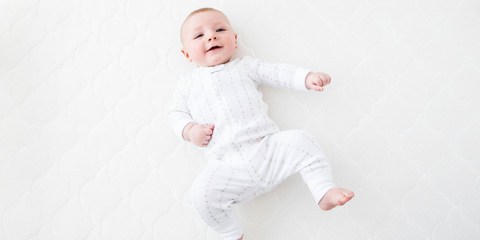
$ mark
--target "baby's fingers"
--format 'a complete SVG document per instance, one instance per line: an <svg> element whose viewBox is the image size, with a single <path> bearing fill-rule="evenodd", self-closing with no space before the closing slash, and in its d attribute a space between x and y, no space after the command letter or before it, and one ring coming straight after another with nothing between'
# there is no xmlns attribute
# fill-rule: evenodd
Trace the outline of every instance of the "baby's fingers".
<svg viewBox="0 0 480 240"><path fill-rule="evenodd" d="M320 78L321 82L321 86L325 86L325 85L329 84L330 80L329 82L329 78L328 75L321 75Z"/></svg>
<svg viewBox="0 0 480 240"><path fill-rule="evenodd" d="M322 80L324 84L322 85L324 86L328 84L330 84L331 80L331 77L329 75L325 74L322 76Z"/></svg>
<svg viewBox="0 0 480 240"><path fill-rule="evenodd" d="M312 87L313 90L318 91L322 91L325 89L320 85L314 84Z"/></svg>
<svg viewBox="0 0 480 240"><path fill-rule="evenodd" d="M203 141L202 146L204 147L208 145L211 139L210 135L209 137L208 135L207 138Z"/></svg>
<svg viewBox="0 0 480 240"><path fill-rule="evenodd" d="M204 132L207 136L211 136L213 133L213 131L211 129L207 128L206 129L205 127Z"/></svg>
<svg viewBox="0 0 480 240"><path fill-rule="evenodd" d="M212 125L208 126L204 126L204 133L207 135L212 135L213 133L214 126Z"/></svg>

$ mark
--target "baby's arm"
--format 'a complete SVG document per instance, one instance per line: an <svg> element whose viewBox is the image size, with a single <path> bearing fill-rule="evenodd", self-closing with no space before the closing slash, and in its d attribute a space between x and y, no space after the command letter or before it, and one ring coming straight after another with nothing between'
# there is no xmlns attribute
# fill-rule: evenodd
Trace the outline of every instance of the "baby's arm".
<svg viewBox="0 0 480 240"><path fill-rule="evenodd" d="M182 133L183 138L187 141L189 141L200 147L206 147L211 139L213 133L214 127L214 125L205 125L197 124L190 122L192 123L187 124L184 129Z"/></svg>
<svg viewBox="0 0 480 240"><path fill-rule="evenodd" d="M200 147L205 147L209 143L213 133L214 125L208 125L195 124L188 107L187 100L185 94L184 89L186 89L184 81L180 80L177 84L175 91L174 91L172 104L169 112L168 113L168 117L171 125L174 131L178 137L191 142Z"/></svg>
<svg viewBox="0 0 480 240"><path fill-rule="evenodd" d="M307 88L308 89L312 89L316 91L323 91L324 89L323 87L330 83L331 81L331 77L328 75L324 73L320 72L309 72L305 79L305 84Z"/></svg>
<svg viewBox="0 0 480 240"><path fill-rule="evenodd" d="M330 84L331 78L327 74L320 72L310 72L310 70L286 64L273 64L262 62L260 60L249 57L244 57L244 60L249 63L252 70L255 74L254 80L260 84L264 84L275 87L284 87L299 90L308 90L323 91L325 85Z"/></svg>

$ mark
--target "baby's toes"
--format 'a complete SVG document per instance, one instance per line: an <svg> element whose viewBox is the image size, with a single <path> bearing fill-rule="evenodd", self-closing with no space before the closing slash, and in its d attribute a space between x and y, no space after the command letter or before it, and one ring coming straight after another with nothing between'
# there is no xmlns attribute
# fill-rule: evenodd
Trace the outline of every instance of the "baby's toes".
<svg viewBox="0 0 480 240"><path fill-rule="evenodd" d="M353 194L355 193L349 190L344 190L343 193L345 197L353 198L355 194Z"/></svg>

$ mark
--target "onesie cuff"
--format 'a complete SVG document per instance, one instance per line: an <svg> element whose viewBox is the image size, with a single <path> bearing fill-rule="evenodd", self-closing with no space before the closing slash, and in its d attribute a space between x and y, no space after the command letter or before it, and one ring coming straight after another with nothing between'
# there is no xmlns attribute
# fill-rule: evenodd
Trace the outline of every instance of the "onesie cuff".
<svg viewBox="0 0 480 240"><path fill-rule="evenodd" d="M299 90L308 91L308 90L305 84L306 77L310 71L310 70L302 68L298 68L296 72L295 71L293 86L295 90Z"/></svg>
<svg viewBox="0 0 480 240"><path fill-rule="evenodd" d="M185 141L185 139L183 137L183 131L186 126L187 125L192 122L194 122L190 119L180 119L182 120L178 120L173 127L174 132L181 140Z"/></svg>

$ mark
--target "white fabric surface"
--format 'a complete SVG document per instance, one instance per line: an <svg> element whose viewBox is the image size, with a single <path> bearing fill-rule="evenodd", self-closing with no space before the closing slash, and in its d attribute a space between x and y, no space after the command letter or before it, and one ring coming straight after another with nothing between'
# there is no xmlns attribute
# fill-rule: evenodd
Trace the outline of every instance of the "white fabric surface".
<svg viewBox="0 0 480 240"><path fill-rule="evenodd" d="M246 239L480 239L480 227L480 103L480 2L472 0L455 1L397 0L286 1L154 0L0 0L0 239L220 239L192 211L187 194L193 181L205 164L201 151L175 137L168 125L166 114L176 81L193 68L180 53L179 27L184 17L193 10L205 6L215 7L226 13L238 35L239 49L236 57L248 55L270 62L282 62L330 74L332 82L323 93L303 92L265 87L264 97L270 108L270 115L282 130L300 128L315 135L331 163L336 185L353 189L357 196L348 205L325 213L311 202L311 195L297 174L277 189L239 207L236 212L246 232Z"/></svg>

